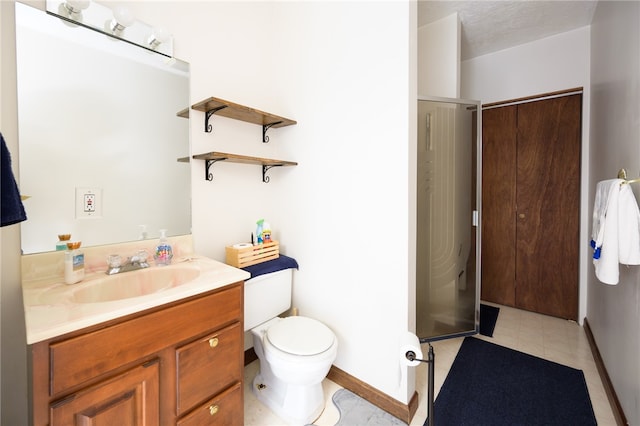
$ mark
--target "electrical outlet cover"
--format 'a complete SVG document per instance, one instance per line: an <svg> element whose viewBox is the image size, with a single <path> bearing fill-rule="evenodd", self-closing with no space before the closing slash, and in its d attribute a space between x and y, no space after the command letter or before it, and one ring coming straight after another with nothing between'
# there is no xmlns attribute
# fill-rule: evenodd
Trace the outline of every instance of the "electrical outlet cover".
<svg viewBox="0 0 640 426"><path fill-rule="evenodd" d="M76 219L87 218L98 218L102 217L102 189L94 187L77 187L75 195L76 204L75 202Z"/></svg>

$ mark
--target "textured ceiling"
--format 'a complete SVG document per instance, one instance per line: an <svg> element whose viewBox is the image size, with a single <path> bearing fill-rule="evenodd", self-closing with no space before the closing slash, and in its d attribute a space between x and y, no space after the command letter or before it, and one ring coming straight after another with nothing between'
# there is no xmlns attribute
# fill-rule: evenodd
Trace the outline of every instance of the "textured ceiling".
<svg viewBox="0 0 640 426"><path fill-rule="evenodd" d="M458 12L462 28L461 59L465 60L585 26L590 25L598 1L541 1L535 0L501 1L486 0L464 1L453 0L443 1L434 1L418 0L418 27L422 26Z"/></svg>

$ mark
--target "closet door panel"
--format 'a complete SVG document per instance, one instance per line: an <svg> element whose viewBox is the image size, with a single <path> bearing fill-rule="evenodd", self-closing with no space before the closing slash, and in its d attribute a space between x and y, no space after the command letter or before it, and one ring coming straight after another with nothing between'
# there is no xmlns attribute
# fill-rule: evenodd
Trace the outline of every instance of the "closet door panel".
<svg viewBox="0 0 640 426"><path fill-rule="evenodd" d="M483 300L510 306L515 306L515 293L514 282L515 278L516 236L515 222L516 180L516 160L517 106L510 106L483 110L483 126L482 217L482 280L481 295Z"/></svg>
<svg viewBox="0 0 640 426"><path fill-rule="evenodd" d="M526 103L518 106L517 140L516 253L516 306L521 308L568 319L577 319L578 296L579 216L581 125L581 95L572 95L546 100Z"/></svg>

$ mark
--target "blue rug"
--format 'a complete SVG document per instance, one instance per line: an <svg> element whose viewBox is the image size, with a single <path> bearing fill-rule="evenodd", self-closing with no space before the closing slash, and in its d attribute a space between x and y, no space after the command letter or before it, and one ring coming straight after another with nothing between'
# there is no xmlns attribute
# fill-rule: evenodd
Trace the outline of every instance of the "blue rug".
<svg viewBox="0 0 640 426"><path fill-rule="evenodd" d="M466 337L435 401L435 426L492 425L537 425L588 426L597 424L584 376L582 371L471 337Z"/></svg>
<svg viewBox="0 0 640 426"><path fill-rule="evenodd" d="M490 337L493 337L493 334L497 320L500 308L488 305L482 304L480 306L480 311L479 330L480 334Z"/></svg>

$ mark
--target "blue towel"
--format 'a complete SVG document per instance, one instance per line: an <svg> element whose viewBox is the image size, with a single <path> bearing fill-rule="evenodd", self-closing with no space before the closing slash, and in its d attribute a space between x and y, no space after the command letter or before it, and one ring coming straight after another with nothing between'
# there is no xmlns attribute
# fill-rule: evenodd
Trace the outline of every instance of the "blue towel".
<svg viewBox="0 0 640 426"><path fill-rule="evenodd" d="M298 269L299 267L297 261L294 259L280 254L279 258L242 268L244 270L250 273L252 278L262 275L286 269L294 268Z"/></svg>
<svg viewBox="0 0 640 426"><path fill-rule="evenodd" d="M0 137L2 147L1 150L1 187L0 226L6 226L21 222L27 219L25 210L23 205L21 199L17 184L11 168L11 156L1 132Z"/></svg>

